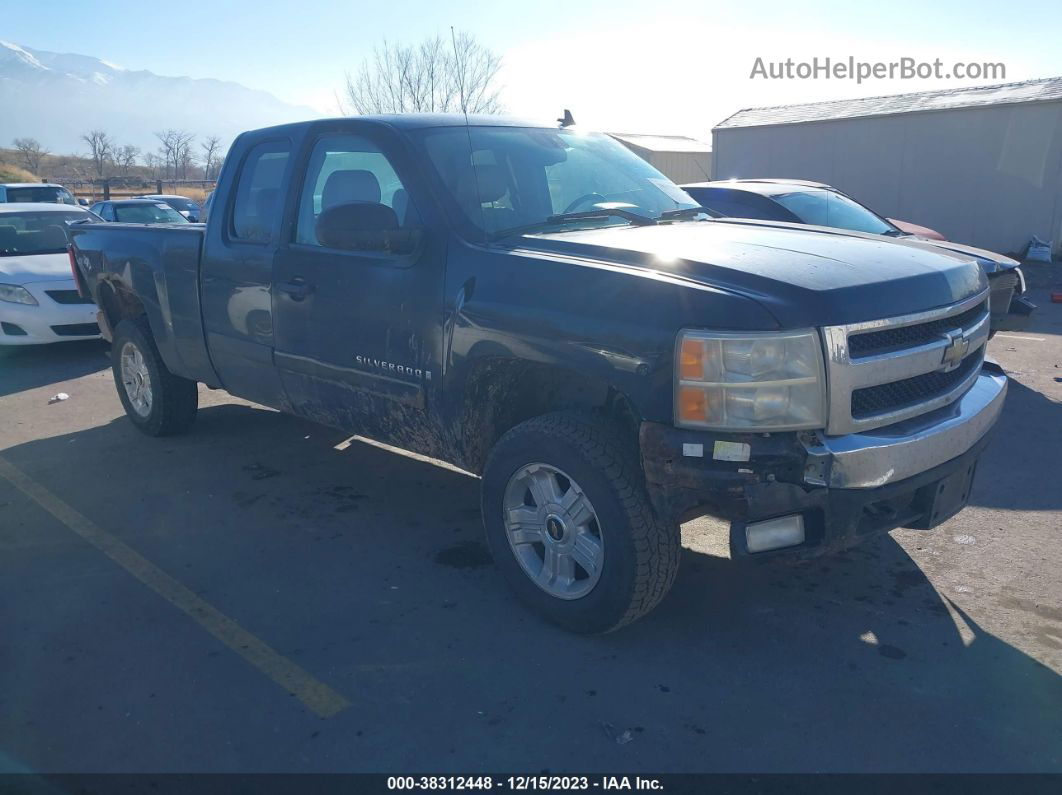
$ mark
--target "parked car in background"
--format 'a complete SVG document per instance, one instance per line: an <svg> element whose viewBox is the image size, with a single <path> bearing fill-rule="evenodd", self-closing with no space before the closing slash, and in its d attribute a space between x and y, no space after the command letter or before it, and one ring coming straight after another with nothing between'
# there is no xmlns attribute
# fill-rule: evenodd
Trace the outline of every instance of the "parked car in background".
<svg viewBox="0 0 1062 795"><path fill-rule="evenodd" d="M162 202L167 204L176 210L190 222L200 222L201 210L200 205L193 200L179 195L157 194L151 195L144 195L136 198L148 199Z"/></svg>
<svg viewBox="0 0 1062 795"><path fill-rule="evenodd" d="M885 219L906 234L917 236L928 240L937 241L945 241L948 239L944 235L934 229L910 222L889 218Z"/></svg>
<svg viewBox="0 0 1062 795"><path fill-rule="evenodd" d="M174 223L181 224L188 223L187 218L168 204L159 200L138 198L134 199L109 200L96 203L89 209L104 221L147 224L169 224Z"/></svg>
<svg viewBox="0 0 1062 795"><path fill-rule="evenodd" d="M749 179L705 182L683 185L683 189L701 205L723 216L813 225L899 238L911 236L931 242L940 248L977 259L988 277L991 290L992 331L1019 328L1035 308L1024 296L1026 285L1017 260L987 250L948 241L939 233L925 227L883 217L836 188L817 182L781 179Z"/></svg>
<svg viewBox="0 0 1062 795"><path fill-rule="evenodd" d="M133 425L152 437L187 431L197 415L198 383L481 473L483 518L494 561L519 596L536 611L581 633L610 631L647 613L669 591L680 560L680 522L708 513L729 519L732 557L815 556L899 526L930 529L966 504L977 463L1004 400L1007 378L983 356L989 329L988 280L972 258L944 252L926 243L775 223L713 218L665 176L608 135L488 117L407 114L304 122L241 134L224 164L208 223L183 225L83 224L71 228L75 272L99 305L118 394Z"/></svg>
<svg viewBox="0 0 1062 795"><path fill-rule="evenodd" d="M59 203L76 206L77 202L69 190L61 185L49 183L5 183L0 185L0 203L35 203L39 202L50 203Z"/></svg>
<svg viewBox="0 0 1062 795"><path fill-rule="evenodd" d="M0 345L25 345L95 338L99 336L95 306L91 298L81 296L72 275L68 244L67 224L79 221L99 221L91 213L75 206L52 203L0 203Z"/></svg>

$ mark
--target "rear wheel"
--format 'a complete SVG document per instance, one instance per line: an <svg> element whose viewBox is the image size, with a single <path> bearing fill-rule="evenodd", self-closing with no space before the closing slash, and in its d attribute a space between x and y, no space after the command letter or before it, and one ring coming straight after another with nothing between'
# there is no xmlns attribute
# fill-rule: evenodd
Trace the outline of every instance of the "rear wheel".
<svg viewBox="0 0 1062 795"><path fill-rule="evenodd" d="M532 419L507 432L493 448L483 475L483 515L488 540L496 563L517 595L535 611L572 631L598 634L616 629L651 611L670 589L678 568L680 545L678 527L660 520L652 509L643 482L636 452L611 424L588 415L560 412Z"/></svg>
<svg viewBox="0 0 1062 795"><path fill-rule="evenodd" d="M198 391L196 382L172 374L165 366L154 342L145 317L122 320L115 329L112 345L112 369L118 394L128 416L136 427L150 436L174 435L185 432L193 424L197 411Z"/></svg>

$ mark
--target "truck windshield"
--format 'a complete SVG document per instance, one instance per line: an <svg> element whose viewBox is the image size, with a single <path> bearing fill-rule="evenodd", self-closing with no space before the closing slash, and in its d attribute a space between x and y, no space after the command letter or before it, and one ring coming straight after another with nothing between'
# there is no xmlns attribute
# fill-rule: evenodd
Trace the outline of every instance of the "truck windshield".
<svg viewBox="0 0 1062 795"><path fill-rule="evenodd" d="M629 224L631 213L653 219L668 211L699 206L689 195L646 162L607 135L559 129L492 126L430 128L420 132L419 141L439 178L454 224L472 239L492 238L532 230L537 233ZM626 211L616 215L586 212L611 209ZM557 217L570 213L584 213L584 217L565 219Z"/></svg>
<svg viewBox="0 0 1062 795"><path fill-rule="evenodd" d="M774 200L789 210L804 223L876 234L892 234L897 229L863 206L843 195L827 190L807 190L773 196Z"/></svg>
<svg viewBox="0 0 1062 795"><path fill-rule="evenodd" d="M7 188L7 202L60 203L75 205L76 201L71 193L66 188L51 186Z"/></svg>
<svg viewBox="0 0 1062 795"><path fill-rule="evenodd" d="M36 212L0 213L0 257L9 256L22 256L65 252L68 241L66 230L67 223L89 219L90 215L86 211L73 210L69 212L61 211Z"/></svg>

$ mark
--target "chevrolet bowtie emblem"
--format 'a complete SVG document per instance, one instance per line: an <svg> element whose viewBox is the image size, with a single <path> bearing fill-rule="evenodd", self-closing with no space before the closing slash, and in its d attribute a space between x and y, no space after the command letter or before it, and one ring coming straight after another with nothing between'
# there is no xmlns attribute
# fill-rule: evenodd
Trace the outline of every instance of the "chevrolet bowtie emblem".
<svg viewBox="0 0 1062 795"><path fill-rule="evenodd" d="M943 352L942 365L941 371L946 372L951 371L958 367L967 354L969 347L969 340L965 338L961 329L957 329L948 332L944 335L947 342Z"/></svg>

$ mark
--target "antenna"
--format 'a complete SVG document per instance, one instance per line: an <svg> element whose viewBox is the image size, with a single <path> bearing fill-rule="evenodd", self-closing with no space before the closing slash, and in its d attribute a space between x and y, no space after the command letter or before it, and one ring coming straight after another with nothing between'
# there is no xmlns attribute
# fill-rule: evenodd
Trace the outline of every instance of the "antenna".
<svg viewBox="0 0 1062 795"><path fill-rule="evenodd" d="M459 62L459 57L454 28L451 24L450 28L452 44L455 58L454 66L455 72L458 77L458 83L459 87L461 108L465 118L466 128L468 127L468 119L467 106L465 94L464 75ZM470 151L471 149L471 141L470 143Z"/></svg>
<svg viewBox="0 0 1062 795"><path fill-rule="evenodd" d="M475 187L475 204L480 214L480 228L484 230L485 226L478 182L478 175L475 164L473 147L465 97L464 75L460 65L455 31L452 25L450 27L452 44L455 58L454 66L458 79L461 107L464 116L466 135L469 152L469 166L471 170Z"/></svg>

